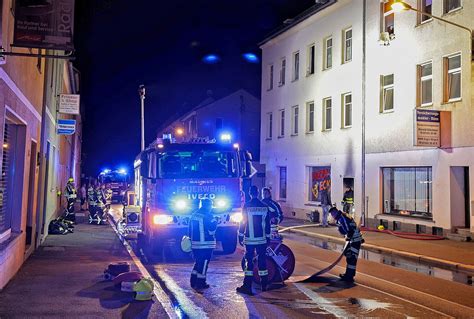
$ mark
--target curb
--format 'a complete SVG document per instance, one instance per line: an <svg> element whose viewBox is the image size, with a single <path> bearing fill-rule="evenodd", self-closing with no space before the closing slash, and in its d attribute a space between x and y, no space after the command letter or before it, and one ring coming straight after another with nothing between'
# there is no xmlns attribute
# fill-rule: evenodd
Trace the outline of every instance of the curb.
<svg viewBox="0 0 474 319"><path fill-rule="evenodd" d="M372 244L364 243L363 245L363 249L370 251L379 253L383 253L392 255L399 256L419 262L429 263L446 269L470 273L474 273L474 265L464 264L447 260L437 258L399 250L389 248ZM298 229L289 229L288 232L293 233L301 234L308 237L312 237L326 240L332 242L345 244L345 240L341 238L337 238L332 236L320 234Z"/></svg>

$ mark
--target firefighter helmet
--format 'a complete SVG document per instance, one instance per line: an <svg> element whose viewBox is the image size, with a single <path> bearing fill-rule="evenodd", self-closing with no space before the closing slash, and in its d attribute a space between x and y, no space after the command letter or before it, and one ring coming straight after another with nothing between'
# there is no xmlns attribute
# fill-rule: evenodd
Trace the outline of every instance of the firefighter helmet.
<svg viewBox="0 0 474 319"><path fill-rule="evenodd" d="M154 285L152 280L147 278L142 279L133 285L133 291L135 291L136 295L135 294L135 299L141 301L151 300L152 298L152 294Z"/></svg>
<svg viewBox="0 0 474 319"><path fill-rule="evenodd" d="M74 181L74 180L71 176L68 180L68 183L73 183Z"/></svg>
<svg viewBox="0 0 474 319"><path fill-rule="evenodd" d="M190 237L186 236L183 236L181 242L181 247L182 251L187 253L191 252L191 241Z"/></svg>

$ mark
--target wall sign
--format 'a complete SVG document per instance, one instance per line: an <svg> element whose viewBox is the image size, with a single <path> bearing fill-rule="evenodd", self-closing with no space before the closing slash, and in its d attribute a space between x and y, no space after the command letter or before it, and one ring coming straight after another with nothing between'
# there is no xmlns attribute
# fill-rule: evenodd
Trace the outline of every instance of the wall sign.
<svg viewBox="0 0 474 319"><path fill-rule="evenodd" d="M430 147L440 147L440 111L429 110L415 109L415 113L414 144L415 146Z"/></svg>
<svg viewBox="0 0 474 319"><path fill-rule="evenodd" d="M80 95L76 94L61 94L60 96L59 111L60 113L67 114L79 115L80 111Z"/></svg>

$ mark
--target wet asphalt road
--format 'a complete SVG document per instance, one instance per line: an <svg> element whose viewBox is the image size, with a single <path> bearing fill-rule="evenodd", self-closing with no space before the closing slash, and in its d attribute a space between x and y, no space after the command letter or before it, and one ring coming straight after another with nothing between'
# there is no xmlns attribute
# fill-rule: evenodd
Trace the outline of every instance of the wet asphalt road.
<svg viewBox="0 0 474 319"><path fill-rule="evenodd" d="M202 293L198 293L189 287L189 277L193 262L190 258L178 260L170 257L160 260L143 256L142 260L148 270L168 291L183 315L195 318L289 318L340 317L388 317L392 318L415 317L436 318L457 317L474 317L474 287L468 286L389 266L372 261L360 260L355 285L349 285L338 281L337 274L344 271L345 264L343 260L338 266L316 283L295 283L300 280L332 263L337 258L338 253L313 246L301 237L293 235L286 238L285 242L293 251L296 257L296 268L292 277L287 281L285 286L274 287L269 291L262 293L254 285L255 296L244 296L235 292L235 288L242 284L243 274L240 264L244 252L240 247L233 255L221 255L215 254L209 266L208 281L211 287Z"/></svg>

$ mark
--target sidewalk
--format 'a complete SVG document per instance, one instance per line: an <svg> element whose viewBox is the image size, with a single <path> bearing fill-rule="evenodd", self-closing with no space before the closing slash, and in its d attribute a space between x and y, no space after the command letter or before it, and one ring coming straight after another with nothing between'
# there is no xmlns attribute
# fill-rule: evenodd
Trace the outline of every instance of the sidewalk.
<svg viewBox="0 0 474 319"><path fill-rule="evenodd" d="M98 225L78 224L74 233L65 235L49 235L44 243L25 263L19 272L0 293L0 318L147 318L168 317L158 301L134 301L131 293L122 292L113 286L112 282L103 280L103 272L109 263L119 261L129 261L134 266L127 252L113 230L109 225Z"/></svg>
<svg viewBox="0 0 474 319"><path fill-rule="evenodd" d="M474 242L460 242L449 240L416 240L400 238L386 233L362 231L365 240L364 249L372 251L395 255L430 263L454 270L460 270L467 272L474 273ZM343 243L344 239L339 233L336 227L332 227L324 228L307 224L307 227L288 230L291 232L334 242ZM290 226L303 225L307 222L287 218L289 219L284 220L281 226L283 228Z"/></svg>

